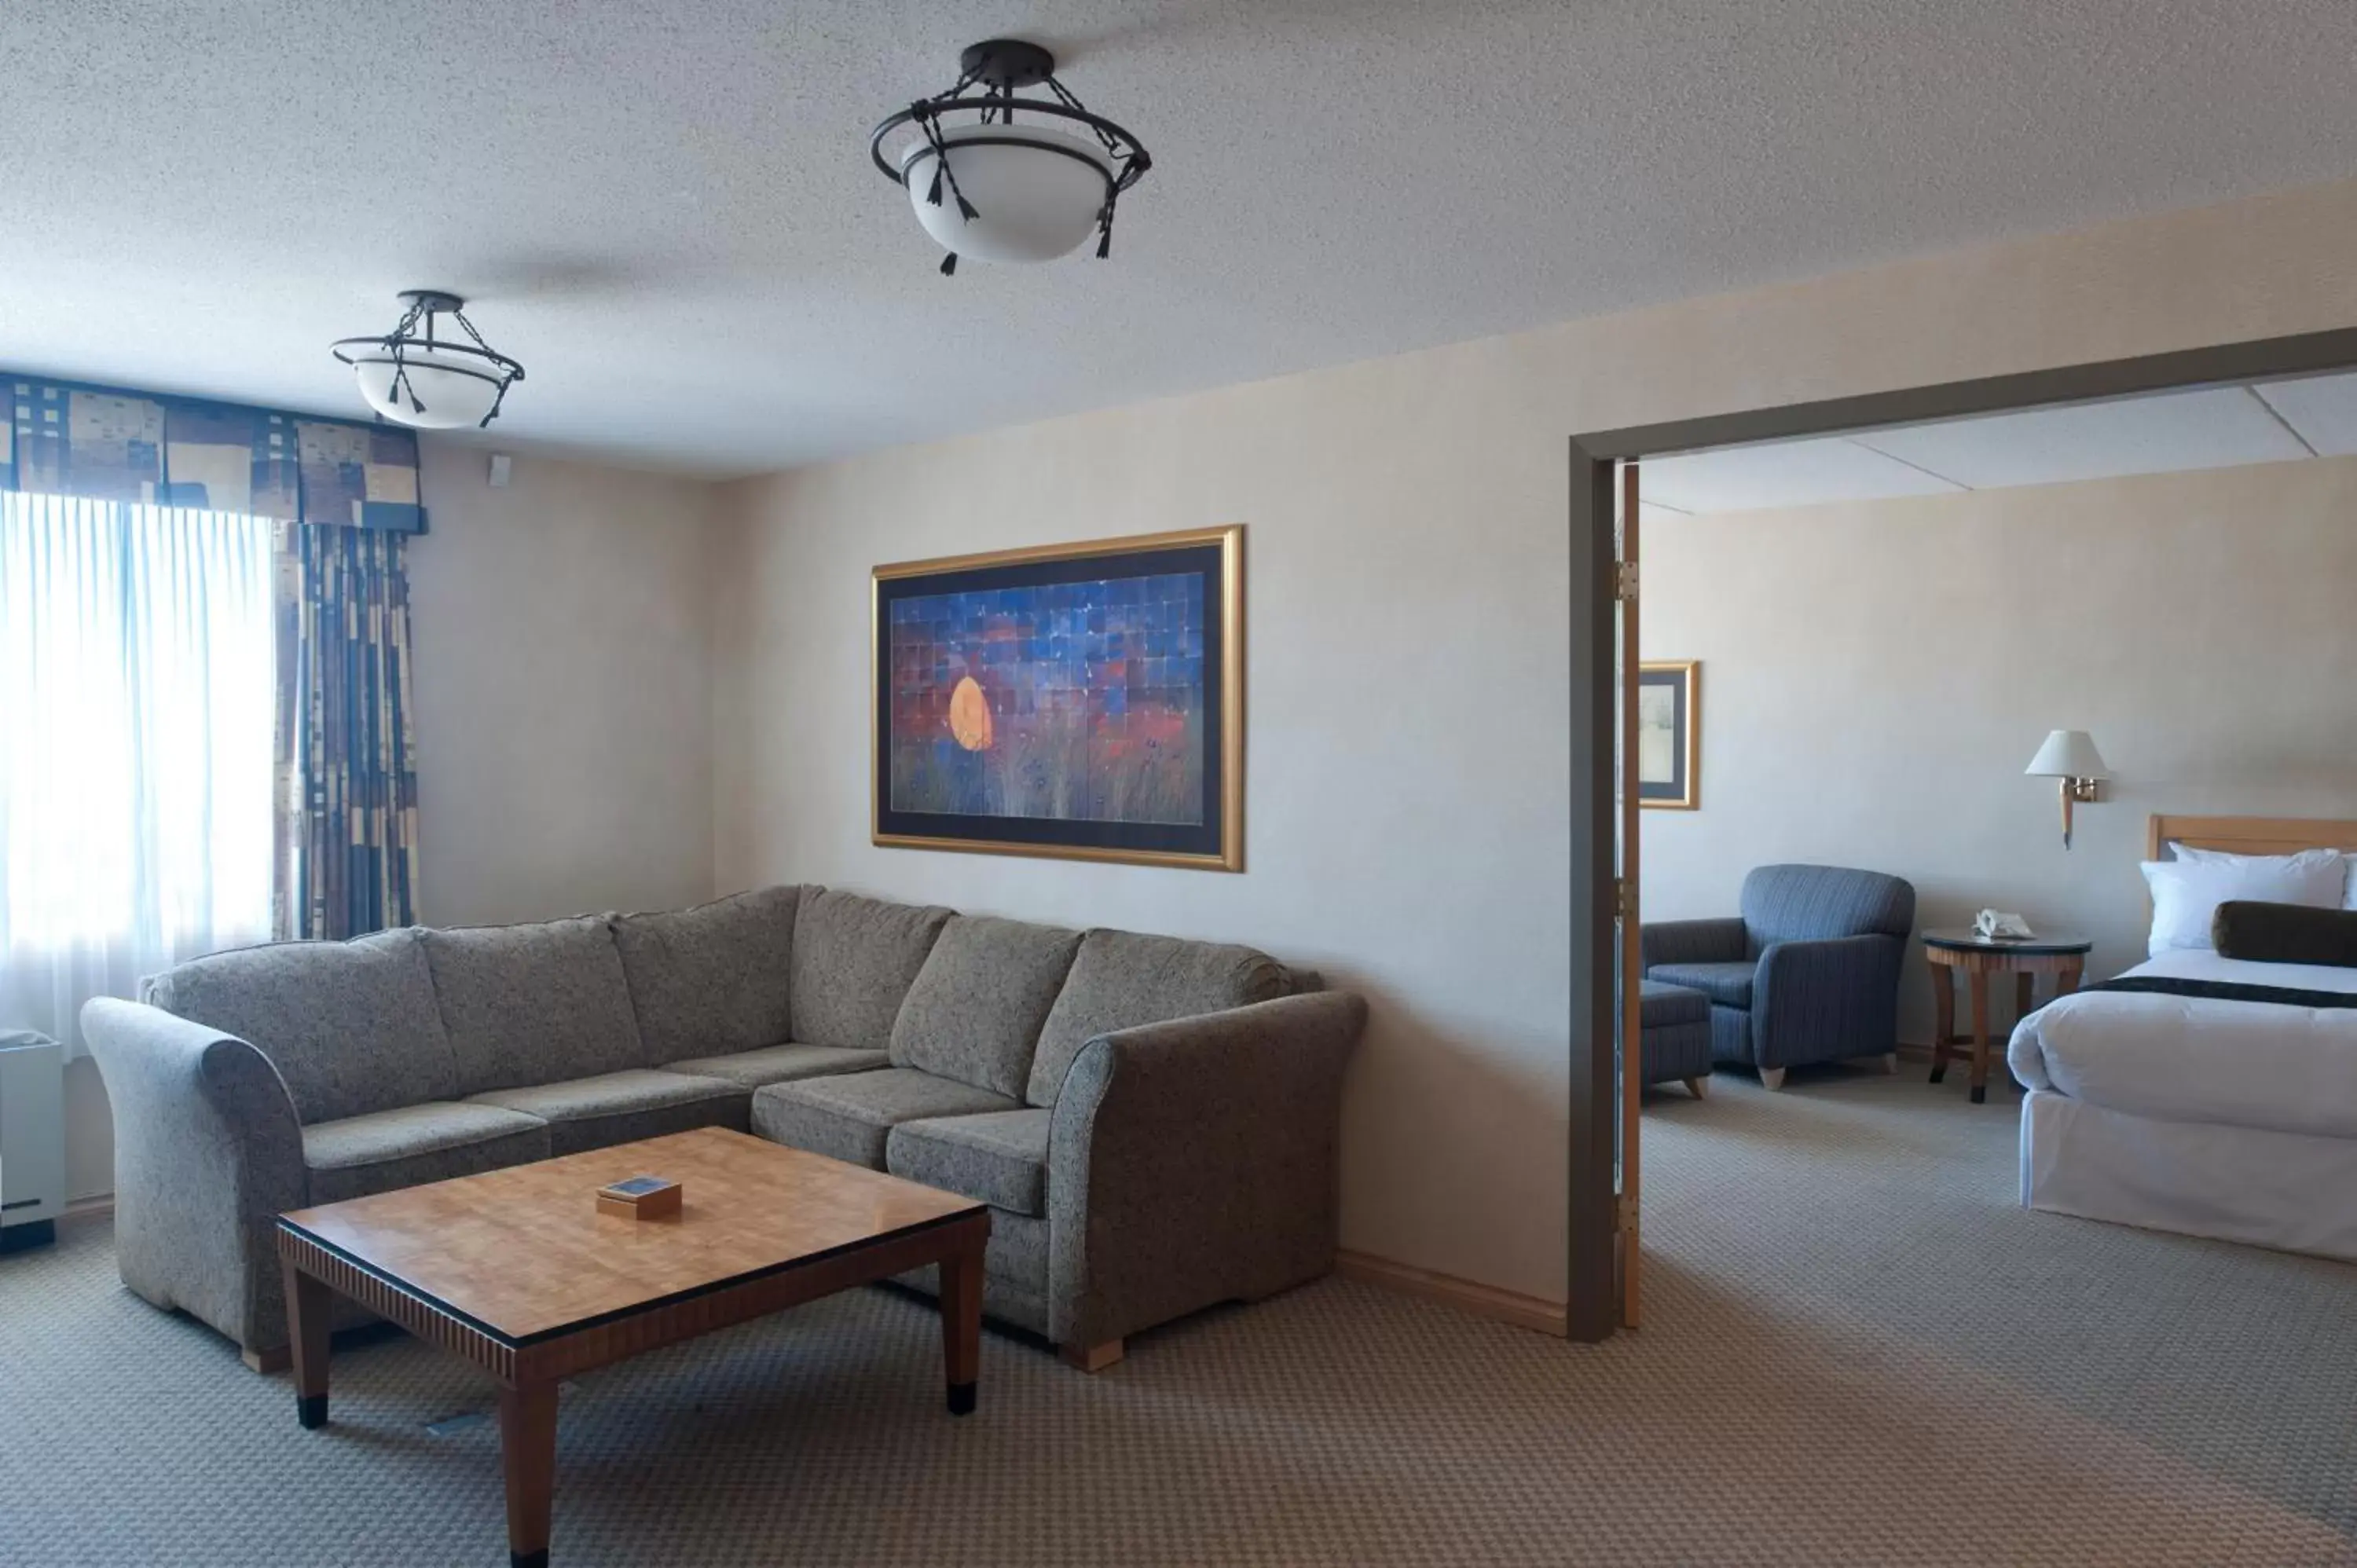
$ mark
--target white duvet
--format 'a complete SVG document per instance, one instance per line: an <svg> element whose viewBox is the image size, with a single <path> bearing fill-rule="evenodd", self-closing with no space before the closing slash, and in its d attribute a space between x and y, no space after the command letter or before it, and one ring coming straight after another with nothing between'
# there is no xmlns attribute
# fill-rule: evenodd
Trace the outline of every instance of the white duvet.
<svg viewBox="0 0 2357 1568"><path fill-rule="evenodd" d="M2357 1137L2357 1010L2099 992L2076 993L2046 1005L2018 1025L2007 1047L2007 1063L2020 1081L2093 1106L2158 1119L2337 1137ZM2126 972L2357 994L2357 970L2229 961L2206 949L2167 952Z"/></svg>

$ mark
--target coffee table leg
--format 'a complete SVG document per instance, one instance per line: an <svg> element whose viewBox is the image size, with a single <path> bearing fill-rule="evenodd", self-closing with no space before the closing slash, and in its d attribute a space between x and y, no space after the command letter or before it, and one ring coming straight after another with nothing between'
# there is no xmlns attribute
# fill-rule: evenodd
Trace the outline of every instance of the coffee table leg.
<svg viewBox="0 0 2357 1568"><path fill-rule="evenodd" d="M940 1300L947 1381L948 1408L953 1415L968 1414L975 1409L979 1363L981 1312L984 1273L984 1251L977 1245L941 1262L939 1269L941 1288Z"/></svg>
<svg viewBox="0 0 2357 1568"><path fill-rule="evenodd" d="M552 1518L558 1392L554 1382L500 1391L500 1417L511 1568L547 1568Z"/></svg>
<svg viewBox="0 0 2357 1568"><path fill-rule="evenodd" d="M328 1399L329 1333L332 1293L325 1283L299 1270L292 1262L281 1258L299 1423L305 1429L316 1429L326 1424Z"/></svg>

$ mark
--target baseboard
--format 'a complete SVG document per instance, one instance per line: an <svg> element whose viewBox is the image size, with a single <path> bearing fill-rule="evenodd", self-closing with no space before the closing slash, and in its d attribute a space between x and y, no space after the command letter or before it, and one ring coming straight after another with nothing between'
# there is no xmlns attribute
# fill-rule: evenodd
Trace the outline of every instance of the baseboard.
<svg viewBox="0 0 2357 1568"><path fill-rule="evenodd" d="M1566 1305L1370 1254L1345 1250L1337 1255L1336 1272L1342 1276L1458 1308L1477 1316L1495 1319L1559 1337L1567 1335Z"/></svg>
<svg viewBox="0 0 2357 1568"><path fill-rule="evenodd" d="M115 1207L113 1195L107 1194L70 1200L64 1206L59 1218L69 1221L91 1219L112 1218Z"/></svg>

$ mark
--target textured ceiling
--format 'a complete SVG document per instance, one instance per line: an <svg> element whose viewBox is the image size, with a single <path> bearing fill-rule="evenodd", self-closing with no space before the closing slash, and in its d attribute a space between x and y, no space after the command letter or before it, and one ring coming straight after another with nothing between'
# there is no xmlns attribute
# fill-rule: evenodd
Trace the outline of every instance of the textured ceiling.
<svg viewBox="0 0 2357 1568"><path fill-rule="evenodd" d="M1216 384L2357 172L2357 6L2347 0L1558 0L1451 4L1135 0L582 3L12 0L0 25L0 366L349 413L358 402L327 340L390 326L395 289L432 284L472 295L477 325L531 367L500 433L703 472L732 473ZM1157 167L1123 206L1114 260L935 275L937 255L864 150L874 120L948 81L962 44L1004 31L1058 48L1069 86L1146 139Z"/></svg>

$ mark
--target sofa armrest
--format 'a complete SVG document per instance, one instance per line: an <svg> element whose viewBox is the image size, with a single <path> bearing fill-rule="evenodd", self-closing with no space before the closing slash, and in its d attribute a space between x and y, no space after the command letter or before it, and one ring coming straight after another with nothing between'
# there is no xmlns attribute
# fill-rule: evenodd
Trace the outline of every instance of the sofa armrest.
<svg viewBox="0 0 2357 1568"><path fill-rule="evenodd" d="M115 1234L119 1267L125 1284L152 1302L189 1312L253 1351L274 1350L286 1343L274 1216L307 1202L307 1182L300 1128L290 1095L274 1065L251 1043L145 1004L102 997L86 1004L81 1022L109 1096L115 1133Z"/></svg>
<svg viewBox="0 0 2357 1568"><path fill-rule="evenodd" d="M1900 939L1880 933L1843 938L1770 943L1761 953L1751 1010L1754 1051L1759 1066L1769 1068L1889 1053L1895 1049L1898 984L1906 945Z"/></svg>
<svg viewBox="0 0 2357 1568"><path fill-rule="evenodd" d="M1063 1345L1096 1345L1225 1299L1254 1299L1329 1271L1338 1243L1340 1090L1344 1069L1365 1026L1366 1002L1351 992L1322 992L1104 1034L1086 1043L1071 1068L1053 1112L1049 1153L1049 1337Z"/></svg>
<svg viewBox="0 0 2357 1568"><path fill-rule="evenodd" d="M1640 929L1641 962L1645 972L1661 964L1739 961L1747 956L1748 931L1740 917L1643 923Z"/></svg>

